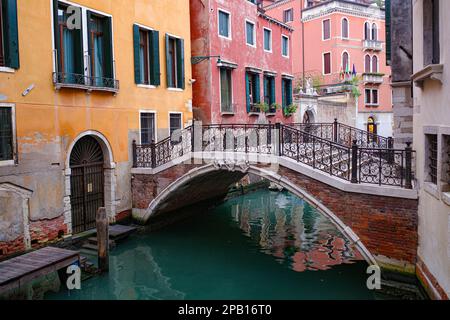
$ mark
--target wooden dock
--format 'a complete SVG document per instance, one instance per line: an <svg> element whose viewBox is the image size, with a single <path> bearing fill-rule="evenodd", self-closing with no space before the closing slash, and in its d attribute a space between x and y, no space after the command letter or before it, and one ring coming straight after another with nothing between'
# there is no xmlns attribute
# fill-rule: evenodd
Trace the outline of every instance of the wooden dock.
<svg viewBox="0 0 450 320"><path fill-rule="evenodd" d="M0 295L1 295L12 289L23 287L27 283L35 279L52 273L76 263L79 263L79 252L52 247L47 247L42 249L17 257L11 259L0 263Z"/></svg>

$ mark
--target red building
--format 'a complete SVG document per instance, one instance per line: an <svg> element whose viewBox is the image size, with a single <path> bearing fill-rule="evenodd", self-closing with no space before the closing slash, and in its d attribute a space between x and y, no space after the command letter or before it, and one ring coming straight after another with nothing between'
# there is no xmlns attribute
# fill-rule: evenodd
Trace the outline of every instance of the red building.
<svg viewBox="0 0 450 320"><path fill-rule="evenodd" d="M287 25L271 17L267 16L255 0L231 0L227 1L213 0L191 0L191 31L193 66L193 97L194 117L206 123L252 123L263 120L274 122L290 122L289 110L292 103L293 79L291 45L291 36L293 29Z"/></svg>

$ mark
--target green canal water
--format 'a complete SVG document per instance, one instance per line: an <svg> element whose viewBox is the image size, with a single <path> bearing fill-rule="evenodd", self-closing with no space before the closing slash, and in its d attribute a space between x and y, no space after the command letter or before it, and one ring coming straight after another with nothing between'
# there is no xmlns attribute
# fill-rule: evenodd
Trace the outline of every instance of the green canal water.
<svg viewBox="0 0 450 320"><path fill-rule="evenodd" d="M70 291L63 289L56 293L47 293L44 299L101 299L149 299L153 300L170 299L360 299L376 299L376 294L366 288L366 271L367 265L332 224L314 209L290 193L262 190L231 199L211 209L199 209L197 213L178 223L152 233L134 235L110 252L110 273L82 281L82 290Z"/></svg>

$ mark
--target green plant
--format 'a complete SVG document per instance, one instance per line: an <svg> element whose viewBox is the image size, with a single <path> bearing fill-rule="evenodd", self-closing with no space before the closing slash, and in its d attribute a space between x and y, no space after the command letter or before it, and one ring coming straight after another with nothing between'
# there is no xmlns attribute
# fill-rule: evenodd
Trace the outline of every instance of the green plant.
<svg viewBox="0 0 450 320"><path fill-rule="evenodd" d="M283 109L283 114L285 117L289 117L293 115L297 110L297 106L293 104L292 104L284 108Z"/></svg>
<svg viewBox="0 0 450 320"><path fill-rule="evenodd" d="M357 75L350 80L349 79L348 84L352 86L351 95L356 99L360 97L361 95L361 91L360 93L359 86L360 79Z"/></svg>
<svg viewBox="0 0 450 320"><path fill-rule="evenodd" d="M274 103L270 105L270 109L268 110L276 110L274 111L281 109L281 105L277 104L278 103Z"/></svg>
<svg viewBox="0 0 450 320"><path fill-rule="evenodd" d="M256 104L255 103L255 107L259 109L261 111L259 112L264 112L264 113L269 111L270 108L268 104L264 102L261 102Z"/></svg>

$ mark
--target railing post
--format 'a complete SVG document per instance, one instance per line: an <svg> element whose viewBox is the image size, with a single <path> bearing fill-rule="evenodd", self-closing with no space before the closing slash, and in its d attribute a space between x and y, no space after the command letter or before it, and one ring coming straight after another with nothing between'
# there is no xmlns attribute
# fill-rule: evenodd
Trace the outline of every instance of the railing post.
<svg viewBox="0 0 450 320"><path fill-rule="evenodd" d="M278 154L279 156L283 156L283 143L282 130L281 123L277 122L275 126L278 136Z"/></svg>
<svg viewBox="0 0 450 320"><path fill-rule="evenodd" d="M156 147L155 140L152 140L150 147L151 151L151 166L152 168L156 168Z"/></svg>
<svg viewBox="0 0 450 320"><path fill-rule="evenodd" d="M334 142L337 143L338 141L338 120L336 117L334 120L333 126L333 130Z"/></svg>
<svg viewBox="0 0 450 320"><path fill-rule="evenodd" d="M133 140L132 143L132 156L133 164L133 168L137 168L137 147L136 140Z"/></svg>
<svg viewBox="0 0 450 320"><path fill-rule="evenodd" d="M393 152L394 145L394 141L392 137L388 137L387 144L388 150L389 148L388 155L388 163L391 164L394 162L394 150Z"/></svg>
<svg viewBox="0 0 450 320"><path fill-rule="evenodd" d="M357 140L353 140L352 151L352 172L351 183L358 183L358 149Z"/></svg>
<svg viewBox="0 0 450 320"><path fill-rule="evenodd" d="M191 152L194 152L195 150L195 120L193 120L191 128Z"/></svg>
<svg viewBox="0 0 450 320"><path fill-rule="evenodd" d="M405 149L405 167L406 165L405 172L405 188L407 189L411 189L413 188L412 183L412 153L411 142L407 142L407 146Z"/></svg>

